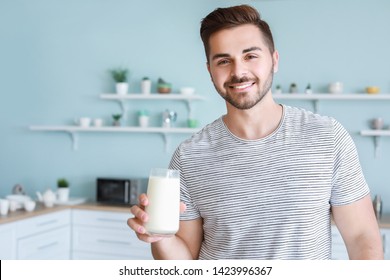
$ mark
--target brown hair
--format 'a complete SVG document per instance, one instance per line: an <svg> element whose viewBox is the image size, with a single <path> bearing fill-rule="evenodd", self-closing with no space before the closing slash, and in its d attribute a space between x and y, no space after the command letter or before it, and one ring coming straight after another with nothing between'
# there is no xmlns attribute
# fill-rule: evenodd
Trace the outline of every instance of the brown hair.
<svg viewBox="0 0 390 280"><path fill-rule="evenodd" d="M212 34L219 31L223 29L227 29L235 27L246 24L252 24L258 27L264 36L265 41L272 55L274 52L274 43L272 34L268 24L262 20L260 15L256 9L248 5L241 5L225 8L218 8L206 16L201 22L200 34L203 42L206 54L207 60L209 62L209 54L210 48L209 43L209 39Z"/></svg>

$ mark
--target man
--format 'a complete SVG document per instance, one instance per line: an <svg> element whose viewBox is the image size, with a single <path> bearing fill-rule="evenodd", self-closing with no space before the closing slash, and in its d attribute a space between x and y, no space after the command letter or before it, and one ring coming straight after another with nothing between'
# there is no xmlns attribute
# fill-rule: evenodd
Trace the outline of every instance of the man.
<svg viewBox="0 0 390 280"><path fill-rule="evenodd" d="M373 211L369 190L363 175L354 143L343 127L336 120L300 109L278 104L273 100L271 89L274 74L278 69L278 56L268 24L261 19L257 11L248 5L217 9L202 20L201 33L207 59L207 67L216 90L226 101L227 113L181 144L172 157L170 168L181 170L181 200L183 201L180 228L176 235L167 237L148 236L142 224L149 218L143 209L149 203L146 194L140 195L140 205L132 207L131 211L136 217L128 220L128 225L136 232L139 239L151 243L153 256L158 259L331 259L331 214L344 239L350 259L383 259L379 230Z"/></svg>

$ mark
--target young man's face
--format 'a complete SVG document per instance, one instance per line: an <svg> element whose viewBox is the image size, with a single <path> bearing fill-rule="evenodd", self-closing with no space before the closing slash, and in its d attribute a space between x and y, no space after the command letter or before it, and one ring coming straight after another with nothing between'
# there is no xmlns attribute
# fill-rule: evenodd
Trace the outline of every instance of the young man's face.
<svg viewBox="0 0 390 280"><path fill-rule="evenodd" d="M215 87L219 94L229 103L237 109L249 109L256 105L271 89L273 77L273 73L276 72L278 65L278 55L276 51L272 55L270 52L259 29L255 25L247 24L235 28L222 30L211 35L209 42L210 47L208 69Z"/></svg>

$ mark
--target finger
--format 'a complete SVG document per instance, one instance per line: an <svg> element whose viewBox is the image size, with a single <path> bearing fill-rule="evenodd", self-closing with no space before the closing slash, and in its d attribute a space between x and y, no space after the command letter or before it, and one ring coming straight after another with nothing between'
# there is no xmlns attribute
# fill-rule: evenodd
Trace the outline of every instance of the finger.
<svg viewBox="0 0 390 280"><path fill-rule="evenodd" d="M165 237L159 236L151 236L147 234L142 234L136 233L137 236L139 240L149 243L153 243L161 240Z"/></svg>
<svg viewBox="0 0 390 280"><path fill-rule="evenodd" d="M180 213L182 213L186 211L186 205L182 202L180 202Z"/></svg>
<svg viewBox="0 0 390 280"><path fill-rule="evenodd" d="M146 222L148 220L148 216L146 212L141 208L137 205L133 205L130 210L133 215L138 219L143 222Z"/></svg>
<svg viewBox="0 0 390 280"><path fill-rule="evenodd" d="M140 224L136 218L131 218L127 220L127 222L128 226L135 232L138 234L144 234L146 231L142 224Z"/></svg>
<svg viewBox="0 0 390 280"><path fill-rule="evenodd" d="M145 193L141 193L143 194L140 194L138 200L139 200L139 204L142 206L147 206L149 202L148 199L147 195Z"/></svg>

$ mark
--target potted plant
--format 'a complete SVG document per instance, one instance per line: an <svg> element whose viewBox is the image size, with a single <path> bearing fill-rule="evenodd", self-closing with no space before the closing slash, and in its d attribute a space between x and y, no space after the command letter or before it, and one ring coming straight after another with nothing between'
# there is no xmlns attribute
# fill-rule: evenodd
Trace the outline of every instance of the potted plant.
<svg viewBox="0 0 390 280"><path fill-rule="evenodd" d="M139 112L138 110L138 115L139 123L140 127L148 127L149 123L149 112L146 110L140 110Z"/></svg>
<svg viewBox="0 0 390 280"><path fill-rule="evenodd" d="M306 94L311 94L312 92L311 84L309 83L306 88L305 91Z"/></svg>
<svg viewBox="0 0 390 280"><path fill-rule="evenodd" d="M128 69L124 68L118 68L110 71L111 73L111 75L114 80L116 84L116 93L119 94L124 95L128 93L128 81L127 83L128 75Z"/></svg>
<svg viewBox="0 0 390 280"><path fill-rule="evenodd" d="M295 83L291 83L290 86L289 92L292 93L297 93L298 91L297 85Z"/></svg>
<svg viewBox="0 0 390 280"><path fill-rule="evenodd" d="M63 202L68 201L69 199L69 182L64 178L59 178L57 181L57 189L58 201Z"/></svg>
<svg viewBox="0 0 390 280"><path fill-rule="evenodd" d="M164 93L162 94L170 93L172 88L172 85L161 78L159 78L157 84L157 89L158 93Z"/></svg>
<svg viewBox="0 0 390 280"><path fill-rule="evenodd" d="M113 126L121 126L120 120L122 116L121 114L114 114L112 115L113 119Z"/></svg>
<svg viewBox="0 0 390 280"><path fill-rule="evenodd" d="M275 92L277 94L281 94L282 93L282 89L281 85L277 84L279 85L276 85Z"/></svg>
<svg viewBox="0 0 390 280"><path fill-rule="evenodd" d="M151 90L151 80L147 77L143 77L143 78L141 82L141 90L143 94L150 94Z"/></svg>

